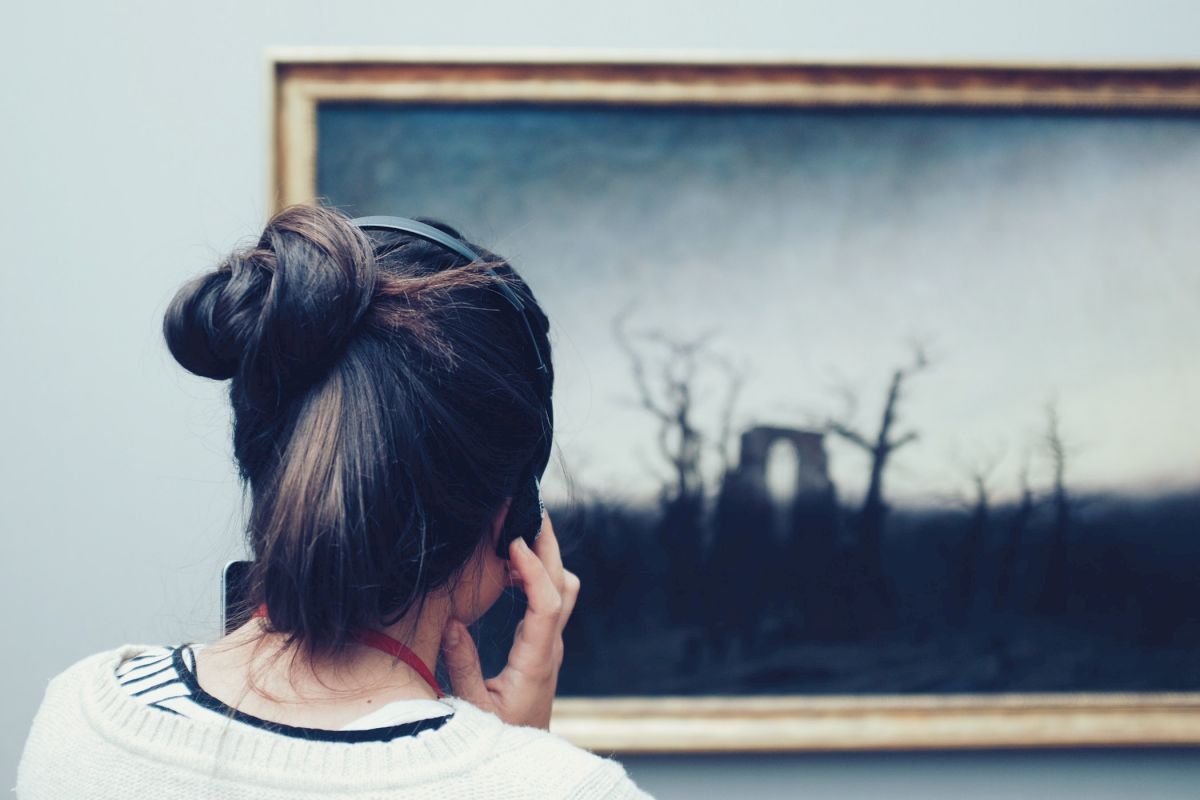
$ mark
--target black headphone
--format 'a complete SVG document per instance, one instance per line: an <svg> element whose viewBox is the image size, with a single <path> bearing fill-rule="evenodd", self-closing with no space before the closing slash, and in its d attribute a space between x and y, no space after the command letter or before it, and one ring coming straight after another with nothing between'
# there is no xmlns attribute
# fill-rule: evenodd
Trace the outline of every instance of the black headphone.
<svg viewBox="0 0 1200 800"><path fill-rule="evenodd" d="M550 371L538 345L525 303L490 266L486 272L497 278L496 289L517 311L527 332L537 365L535 371L540 376L539 389L544 401L543 434L539 440L539 449L524 470L508 511L497 547L497 556L507 560L509 545L517 538L522 536L531 547L540 532L545 510L541 494L540 483L551 454L553 424L552 415ZM350 220L359 228L391 230L410 234L434 243L473 262L484 262L483 258L462 241L435 227L413 219L388 216L368 216Z"/></svg>

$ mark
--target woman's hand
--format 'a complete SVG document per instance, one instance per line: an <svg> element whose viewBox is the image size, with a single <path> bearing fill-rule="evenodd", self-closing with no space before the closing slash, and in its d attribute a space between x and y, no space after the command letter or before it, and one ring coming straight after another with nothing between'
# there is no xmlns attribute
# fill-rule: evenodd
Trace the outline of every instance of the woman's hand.
<svg viewBox="0 0 1200 800"><path fill-rule="evenodd" d="M477 649L465 625L454 618L449 621L443 635L443 655L449 673L454 694L512 724L549 729L551 710L564 651L562 632L574 607L581 586L578 577L563 567L559 548L548 512L532 550L520 536L510 544L509 563L513 583L521 587L527 599L527 611L517 626L512 647L505 667L496 677L484 679Z"/></svg>

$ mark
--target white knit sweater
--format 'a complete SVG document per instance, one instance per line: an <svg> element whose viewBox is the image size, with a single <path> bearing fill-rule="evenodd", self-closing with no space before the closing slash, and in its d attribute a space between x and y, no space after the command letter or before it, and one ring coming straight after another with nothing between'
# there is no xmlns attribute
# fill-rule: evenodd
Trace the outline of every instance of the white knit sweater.
<svg viewBox="0 0 1200 800"><path fill-rule="evenodd" d="M18 800L93 798L100 800L140 798L264 800L268 798L354 798L358 800L410 798L571 799L644 800L650 797L635 785L618 762L578 748L557 735L541 729L511 725L460 698L446 697L456 712L442 727L382 742L333 742L302 739L252 727L173 715L133 699L116 680L115 666L149 647L131 644L88 656L52 679L33 723L19 767L17 786Z"/></svg>

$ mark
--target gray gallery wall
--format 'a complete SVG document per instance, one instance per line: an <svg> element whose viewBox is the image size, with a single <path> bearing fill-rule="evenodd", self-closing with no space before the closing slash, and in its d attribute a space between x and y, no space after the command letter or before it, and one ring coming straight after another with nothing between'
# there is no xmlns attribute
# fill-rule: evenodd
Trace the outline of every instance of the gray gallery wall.
<svg viewBox="0 0 1200 800"><path fill-rule="evenodd" d="M259 227L264 217L266 161L264 47L277 45L538 46L685 48L784 53L799 56L1061 60L1200 61L1200 5L1182 0L1000 2L853 0L836 3L612 0L578 7L549 0L507 3L455 0L423 4L353 0L338 2L14 2L0 20L0 187L0 255L0 351L5 369L0 402L0 590L6 639L0 685L7 689L0 720L0 779L11 785L23 737L48 677L83 655L121 643L203 638L214 632L218 566L237 551L239 496L230 461L222 387L183 375L161 346L157 325L176 285ZM659 797L1195 797L1200 779L1200 757L1184 750L1100 752L794 755L707 758L626 757L634 778Z"/></svg>

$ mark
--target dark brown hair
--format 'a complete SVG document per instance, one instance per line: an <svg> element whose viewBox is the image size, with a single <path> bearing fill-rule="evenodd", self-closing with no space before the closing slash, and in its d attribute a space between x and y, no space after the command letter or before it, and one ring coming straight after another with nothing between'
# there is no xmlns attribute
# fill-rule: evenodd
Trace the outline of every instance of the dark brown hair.
<svg viewBox="0 0 1200 800"><path fill-rule="evenodd" d="M468 241L484 261L472 263L424 239L395 231L363 231L337 210L315 205L294 205L273 216L255 245L235 250L214 269L184 285L171 302L164 319L164 336L174 358L193 374L230 382L235 458L252 501L247 533L254 560L247 603L267 603L270 628L311 657L340 654L356 628L393 624L435 589L449 585L488 537L493 519L539 446L545 404L534 380L530 339L516 309L497 292L489 266L527 303L538 347L550 366L549 321L528 287L505 260ZM420 220L461 239L456 229L424 217Z"/></svg>

